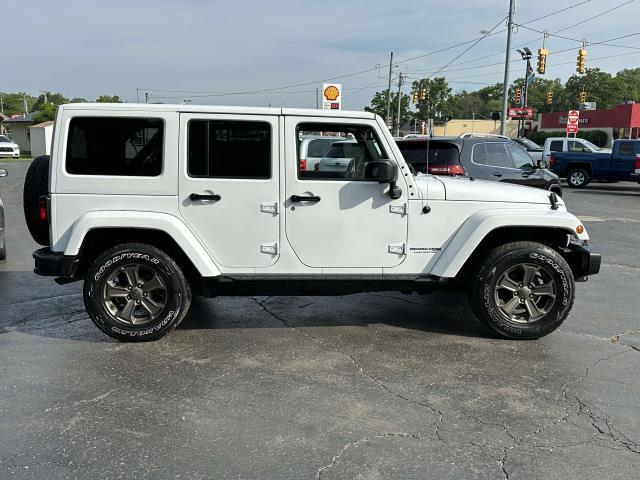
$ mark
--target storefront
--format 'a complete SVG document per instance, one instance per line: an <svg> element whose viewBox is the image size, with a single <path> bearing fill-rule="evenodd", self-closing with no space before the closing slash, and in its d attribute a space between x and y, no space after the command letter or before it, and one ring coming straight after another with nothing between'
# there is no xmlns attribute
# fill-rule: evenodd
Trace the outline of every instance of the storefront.
<svg viewBox="0 0 640 480"><path fill-rule="evenodd" d="M580 114L579 124L580 130L601 130L606 132L609 137L609 142L619 138L629 138L636 139L640 138L640 103L631 103L618 105L611 109L581 111ZM538 125L538 131L564 131L567 121L567 112L551 112L540 114Z"/></svg>

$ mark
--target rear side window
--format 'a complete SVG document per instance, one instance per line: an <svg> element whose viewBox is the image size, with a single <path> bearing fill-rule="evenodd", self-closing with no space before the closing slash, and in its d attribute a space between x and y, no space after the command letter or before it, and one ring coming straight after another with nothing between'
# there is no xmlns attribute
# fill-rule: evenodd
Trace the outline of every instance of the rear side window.
<svg viewBox="0 0 640 480"><path fill-rule="evenodd" d="M70 121L66 157L66 171L71 174L82 175L126 176L137 176L152 177L162 173L164 124L162 119L151 118L91 117L76 117Z"/></svg>
<svg viewBox="0 0 640 480"><path fill-rule="evenodd" d="M307 148L307 157L322 157L330 149L332 145L335 141L335 139L316 139L310 141Z"/></svg>
<svg viewBox="0 0 640 480"><path fill-rule="evenodd" d="M572 141L568 141L568 151L571 152L590 152L590 150L581 143L580 142L571 140Z"/></svg>
<svg viewBox="0 0 640 480"><path fill-rule="evenodd" d="M188 157L187 164L189 177L198 177L262 179L269 179L271 174L271 128L269 123L252 121L200 120L190 120L188 124Z"/></svg>
<svg viewBox="0 0 640 480"><path fill-rule="evenodd" d="M505 147L505 143L485 143L485 154L486 156L484 164L496 167L509 168L514 168L514 165L509 156Z"/></svg>
<svg viewBox="0 0 640 480"><path fill-rule="evenodd" d="M562 152L563 146L563 141L561 140L555 140L550 143L550 151L553 152Z"/></svg>
<svg viewBox="0 0 640 480"><path fill-rule="evenodd" d="M405 142L398 142L398 146L406 161L414 167L417 172L427 173L428 166L433 166L454 165L459 163L459 151L457 146L451 143L434 141L427 142L421 141L407 141Z"/></svg>
<svg viewBox="0 0 640 480"><path fill-rule="evenodd" d="M619 148L619 154L624 155L633 155L635 152L635 142L621 142Z"/></svg>

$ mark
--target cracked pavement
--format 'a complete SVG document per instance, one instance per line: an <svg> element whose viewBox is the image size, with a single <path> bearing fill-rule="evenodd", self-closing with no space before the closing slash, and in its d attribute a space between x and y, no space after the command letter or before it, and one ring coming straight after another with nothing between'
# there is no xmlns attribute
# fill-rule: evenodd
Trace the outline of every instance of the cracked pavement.
<svg viewBox="0 0 640 480"><path fill-rule="evenodd" d="M536 342L497 341L474 321L463 294L448 291L425 297L388 292L337 297L254 297L197 299L183 325L159 342L121 345L97 331L84 312L80 283L61 286L31 273L31 252L35 247L24 226L20 205L21 183L27 164L0 161L10 176L0 181L0 193L6 205L9 259L0 268L0 478L31 479L139 478L240 479L602 479L635 478L640 467L640 298L640 252L636 243L640 227L640 186L631 184L593 184L583 191L566 190L565 197L572 212L584 217L589 232L603 252L604 264L601 274L579 285L572 315L558 331Z"/></svg>

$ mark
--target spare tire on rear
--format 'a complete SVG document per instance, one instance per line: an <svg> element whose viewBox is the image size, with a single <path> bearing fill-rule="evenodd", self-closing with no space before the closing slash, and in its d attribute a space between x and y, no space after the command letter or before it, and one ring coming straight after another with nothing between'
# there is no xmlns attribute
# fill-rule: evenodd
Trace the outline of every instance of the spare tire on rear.
<svg viewBox="0 0 640 480"><path fill-rule="evenodd" d="M49 171L50 157L47 155L37 157L33 160L27 172L24 185L23 194L23 203L25 219L30 233L34 240L41 245L48 246L50 243L48 222L41 221L39 213L39 197L49 194Z"/></svg>

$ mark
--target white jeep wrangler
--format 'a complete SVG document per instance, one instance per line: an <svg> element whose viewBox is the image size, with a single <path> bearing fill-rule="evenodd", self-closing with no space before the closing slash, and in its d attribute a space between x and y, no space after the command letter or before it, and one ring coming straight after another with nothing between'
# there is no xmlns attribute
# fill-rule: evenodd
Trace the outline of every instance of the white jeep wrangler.
<svg viewBox="0 0 640 480"><path fill-rule="evenodd" d="M34 159L27 175L24 194L25 215L31 234L45 247L34 252L36 274L56 276L59 283L84 279L84 301L90 317L103 332L117 339L132 341L157 339L176 327L187 314L193 295L336 295L370 291L429 292L451 280L467 282L470 304L477 317L502 337L529 339L546 335L561 324L573 306L575 282L599 271L600 254L586 243L589 237L578 219L567 211L560 197L537 189L475 180L412 174L383 121L372 113L360 112L180 105L88 104L62 105L57 112L51 157ZM298 146L307 137L326 136L349 146L348 156L329 170L308 168Z"/></svg>

